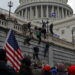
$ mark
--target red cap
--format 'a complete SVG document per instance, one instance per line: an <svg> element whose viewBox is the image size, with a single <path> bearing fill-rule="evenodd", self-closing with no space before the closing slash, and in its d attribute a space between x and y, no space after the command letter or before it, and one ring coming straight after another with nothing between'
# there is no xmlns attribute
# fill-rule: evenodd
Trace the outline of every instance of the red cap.
<svg viewBox="0 0 75 75"><path fill-rule="evenodd" d="M75 75L75 65L72 65L68 67L68 71L70 75L71 74Z"/></svg>
<svg viewBox="0 0 75 75"><path fill-rule="evenodd" d="M51 69L52 68L48 65L44 65L46 66L42 67L42 70L46 71L50 71Z"/></svg>

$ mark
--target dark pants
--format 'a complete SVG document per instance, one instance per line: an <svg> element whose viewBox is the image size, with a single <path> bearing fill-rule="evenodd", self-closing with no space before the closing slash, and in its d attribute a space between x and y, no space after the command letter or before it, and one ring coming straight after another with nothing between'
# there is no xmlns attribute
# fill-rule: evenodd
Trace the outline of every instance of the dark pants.
<svg viewBox="0 0 75 75"><path fill-rule="evenodd" d="M46 57L47 52L48 54L48 49L46 48L45 47L44 53L44 57Z"/></svg>
<svg viewBox="0 0 75 75"><path fill-rule="evenodd" d="M41 41L41 37L41 36L37 38L39 38L38 43L39 45Z"/></svg>
<svg viewBox="0 0 75 75"><path fill-rule="evenodd" d="M35 59L39 60L38 53L33 53L33 59Z"/></svg>

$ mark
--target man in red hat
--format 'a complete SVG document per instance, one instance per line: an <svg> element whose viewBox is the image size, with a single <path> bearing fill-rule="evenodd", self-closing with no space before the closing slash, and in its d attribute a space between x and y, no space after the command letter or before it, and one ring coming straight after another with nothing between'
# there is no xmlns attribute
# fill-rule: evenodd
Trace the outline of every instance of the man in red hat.
<svg viewBox="0 0 75 75"><path fill-rule="evenodd" d="M44 66L43 65L42 71L42 75L50 75L50 72L51 68L48 64Z"/></svg>
<svg viewBox="0 0 75 75"><path fill-rule="evenodd" d="M68 75L75 75L75 65L72 65L68 67Z"/></svg>

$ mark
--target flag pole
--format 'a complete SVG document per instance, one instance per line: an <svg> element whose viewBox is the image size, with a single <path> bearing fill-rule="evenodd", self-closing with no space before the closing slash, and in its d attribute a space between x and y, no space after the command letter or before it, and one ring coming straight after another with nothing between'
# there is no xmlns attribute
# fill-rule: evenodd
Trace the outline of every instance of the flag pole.
<svg viewBox="0 0 75 75"><path fill-rule="evenodd" d="M3 48L4 50L4 46L5 46L9 36L12 30L11 28L10 28L7 34L5 41Z"/></svg>

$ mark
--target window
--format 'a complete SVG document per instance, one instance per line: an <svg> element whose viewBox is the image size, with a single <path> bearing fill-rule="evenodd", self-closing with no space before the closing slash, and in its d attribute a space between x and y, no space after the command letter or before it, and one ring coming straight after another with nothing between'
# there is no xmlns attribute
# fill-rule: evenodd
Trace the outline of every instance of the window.
<svg viewBox="0 0 75 75"><path fill-rule="evenodd" d="M23 9L23 18L25 15L25 9Z"/></svg>
<svg viewBox="0 0 75 75"><path fill-rule="evenodd" d="M46 6L43 6L43 17L46 17Z"/></svg>
<svg viewBox="0 0 75 75"><path fill-rule="evenodd" d="M39 5L37 9L38 11L38 16L40 19L41 15L41 9Z"/></svg>
<svg viewBox="0 0 75 75"><path fill-rule="evenodd" d="M35 15L35 7L32 7L33 13L33 18Z"/></svg>

